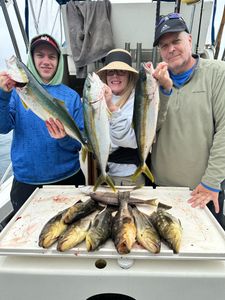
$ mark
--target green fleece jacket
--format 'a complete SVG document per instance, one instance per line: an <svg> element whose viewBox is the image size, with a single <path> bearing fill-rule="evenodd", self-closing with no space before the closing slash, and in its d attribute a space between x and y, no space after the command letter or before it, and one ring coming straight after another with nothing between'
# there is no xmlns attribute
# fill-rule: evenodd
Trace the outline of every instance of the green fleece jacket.
<svg viewBox="0 0 225 300"><path fill-rule="evenodd" d="M152 171L155 178L155 183L161 186L186 186L193 189L201 182L212 188L220 189L220 184L225 178L225 62L200 58L192 77L183 87L179 88L173 87L173 91L169 100L167 115L157 133L156 142L153 146L152 153Z"/></svg>

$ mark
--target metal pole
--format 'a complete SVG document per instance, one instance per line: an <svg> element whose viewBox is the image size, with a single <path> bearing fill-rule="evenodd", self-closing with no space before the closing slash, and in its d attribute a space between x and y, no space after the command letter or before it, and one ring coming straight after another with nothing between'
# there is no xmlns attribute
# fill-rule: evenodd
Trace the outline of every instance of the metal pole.
<svg viewBox="0 0 225 300"><path fill-rule="evenodd" d="M0 0L1 5L4 16L9 32L13 45L15 52L16 56L21 60L21 58L19 50L17 43L12 26L8 13L5 2L4 0Z"/></svg>
<svg viewBox="0 0 225 300"><path fill-rule="evenodd" d="M20 28L24 41L26 47L26 51L28 52L29 44L29 42L25 31L24 28L22 20L20 14L17 4L16 0L13 0L14 9L16 14L17 18Z"/></svg>
<svg viewBox="0 0 225 300"><path fill-rule="evenodd" d="M137 43L136 54L136 70L139 70L140 68L141 62L142 48L142 43Z"/></svg>
<svg viewBox="0 0 225 300"><path fill-rule="evenodd" d="M200 38L201 28L202 17L204 2L204 0L200 0L202 1L201 4L200 12L199 23L198 33L197 37L196 48L196 54L198 54L198 50Z"/></svg>

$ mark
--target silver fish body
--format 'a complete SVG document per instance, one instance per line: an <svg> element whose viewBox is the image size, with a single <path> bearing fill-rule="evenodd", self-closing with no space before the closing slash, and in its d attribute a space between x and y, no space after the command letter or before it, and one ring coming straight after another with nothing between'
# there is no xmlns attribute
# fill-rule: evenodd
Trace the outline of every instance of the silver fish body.
<svg viewBox="0 0 225 300"><path fill-rule="evenodd" d="M86 142L82 134L77 125L67 110L65 106L64 102L58 99L54 98L42 87L29 70L19 59L13 56L6 62L8 68L8 72L12 79L18 83L16 89L25 107L30 109L40 118L44 121L48 120L49 118L58 119L63 125L67 134L73 138L79 141L85 146Z"/></svg>
<svg viewBox="0 0 225 300"><path fill-rule="evenodd" d="M133 176L134 181L142 172L146 174L153 183L154 178L145 162L150 151L155 138L157 121L158 117L159 103L159 95L158 84L156 80L152 75L153 69L152 65L150 66L142 62L139 73L139 77L137 83L135 91L135 96L133 118L134 129L137 141L140 164Z"/></svg>
<svg viewBox="0 0 225 300"><path fill-rule="evenodd" d="M115 188L113 183L109 176L107 175L106 170L110 148L111 143L110 136L110 132L108 111L104 95L104 83L102 82L97 74L93 73L88 75L85 81L83 93L83 107L84 115L85 131L87 136L88 142L97 160L101 173L94 187L94 191L101 183L106 182L115 192Z"/></svg>

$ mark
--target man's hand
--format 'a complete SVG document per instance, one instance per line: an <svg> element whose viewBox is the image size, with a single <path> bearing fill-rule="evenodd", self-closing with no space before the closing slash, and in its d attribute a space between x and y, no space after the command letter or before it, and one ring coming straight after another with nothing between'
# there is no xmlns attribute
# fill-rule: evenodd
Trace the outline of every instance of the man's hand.
<svg viewBox="0 0 225 300"><path fill-rule="evenodd" d="M173 83L169 75L168 68L168 64L164 62L162 62L158 64L153 73L154 78L158 80L159 84L161 85L163 89L169 92L170 92L173 86Z"/></svg>
<svg viewBox="0 0 225 300"><path fill-rule="evenodd" d="M67 135L63 125L60 121L56 119L55 121L51 118L45 122L50 135L52 138L59 139L63 138Z"/></svg>
<svg viewBox="0 0 225 300"><path fill-rule="evenodd" d="M192 207L197 207L204 208L208 202L213 201L216 213L220 213L219 212L218 192L214 192L209 190L205 188L200 184L193 190L192 194L191 192L192 197L188 200L188 203L190 203Z"/></svg>
<svg viewBox="0 0 225 300"><path fill-rule="evenodd" d="M4 71L0 73L0 88L6 92L11 92L12 88L16 86L16 82L10 78L11 77L7 74L8 73Z"/></svg>

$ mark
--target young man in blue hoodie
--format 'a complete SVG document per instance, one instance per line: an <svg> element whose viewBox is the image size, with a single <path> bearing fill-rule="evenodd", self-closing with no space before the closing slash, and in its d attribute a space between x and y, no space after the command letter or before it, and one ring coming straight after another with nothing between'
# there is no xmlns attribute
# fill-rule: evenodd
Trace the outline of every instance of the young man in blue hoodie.
<svg viewBox="0 0 225 300"><path fill-rule="evenodd" d="M48 184L67 185L74 185L76 186L85 184L85 178L80 166L79 157L80 143L67 135L61 122L57 120L50 119L45 122L42 120L30 110L25 109L14 87L15 83L6 72L0 72L0 133L5 134L13 130L13 137L11 149L11 156L14 178L11 191L11 201L15 212L17 212L23 204L37 187ZM54 97L63 101L68 111L78 126L80 130L83 130L83 116L81 100L78 94L73 90L62 83L64 69L63 58L60 48L56 40L49 35L45 34L36 37L31 40L28 61L28 67L38 81L46 91Z"/></svg>

